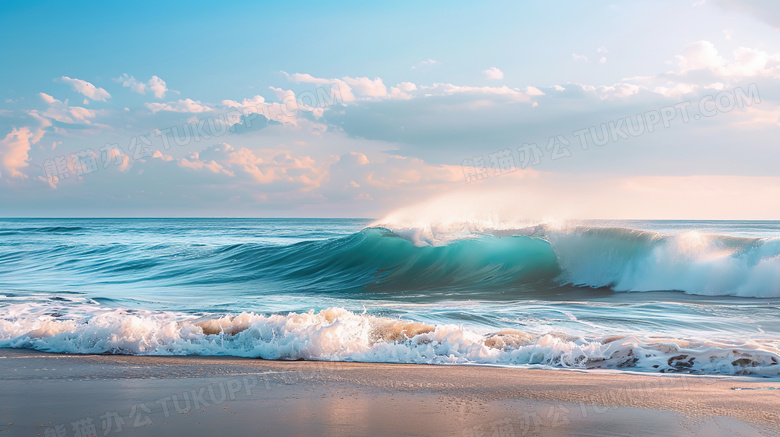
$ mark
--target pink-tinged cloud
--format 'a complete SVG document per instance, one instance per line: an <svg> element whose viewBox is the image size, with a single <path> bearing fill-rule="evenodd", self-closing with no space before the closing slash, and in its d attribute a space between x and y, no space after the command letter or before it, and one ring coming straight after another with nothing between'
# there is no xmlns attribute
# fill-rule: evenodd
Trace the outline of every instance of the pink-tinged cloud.
<svg viewBox="0 0 780 437"><path fill-rule="evenodd" d="M31 140L35 136L27 126L21 128L15 128L0 141L0 164L3 170L7 172L11 177L26 178L26 175L19 170L28 166L28 152L31 147ZM1 178L4 172L0 172Z"/></svg>
<svg viewBox="0 0 780 437"><path fill-rule="evenodd" d="M195 153L179 161L179 166L197 170L206 169L214 173L219 173L232 177L242 174L259 184L286 183L299 190L306 191L318 187L327 174L324 167L308 156L295 156L290 152L282 150L252 150L243 147L237 148L225 143L215 145L200 153Z"/></svg>
<svg viewBox="0 0 780 437"><path fill-rule="evenodd" d="M482 71L482 72L485 76L486 79L491 80L500 80L504 78L504 74L501 70L496 67L491 67L487 69Z"/></svg>
<svg viewBox="0 0 780 437"><path fill-rule="evenodd" d="M75 91L95 101L105 101L112 96L104 89L95 86L91 83L80 79L71 78L63 75L58 81L71 85Z"/></svg>
<svg viewBox="0 0 780 437"><path fill-rule="evenodd" d="M36 118L49 118L63 123L78 124L92 124L91 119L95 118L97 114L96 111L81 107L75 106L70 106L67 100L63 101L56 99L50 95L41 92L39 95L44 102L49 106L45 111L41 112L33 110L28 113Z"/></svg>
<svg viewBox="0 0 780 437"><path fill-rule="evenodd" d="M770 53L757 49L742 47L735 50L733 54L733 60L728 60L721 55L713 43L705 40L688 43L677 58L681 74L691 71L708 70L717 76L726 78L735 77L747 77L762 76L780 78L780 53Z"/></svg>
<svg viewBox="0 0 780 437"><path fill-rule="evenodd" d="M358 93L365 96L376 97L382 97L387 95L387 89L381 78L377 77L373 79L370 79L366 77L356 77L354 78L348 77L341 78Z"/></svg>
<svg viewBox="0 0 780 437"><path fill-rule="evenodd" d="M137 80L134 77L124 73L123 76L113 79L116 82L122 83L123 87L127 87L131 89L131 91L141 94L146 94L146 90L150 90L157 99L163 98L168 90L166 82L158 76L153 75L148 82L145 83Z"/></svg>
<svg viewBox="0 0 780 437"><path fill-rule="evenodd" d="M197 101L187 98L189 99L183 99L166 103L146 103L144 106L154 113L162 111L186 113L200 113L210 111L213 109L203 104L199 101Z"/></svg>

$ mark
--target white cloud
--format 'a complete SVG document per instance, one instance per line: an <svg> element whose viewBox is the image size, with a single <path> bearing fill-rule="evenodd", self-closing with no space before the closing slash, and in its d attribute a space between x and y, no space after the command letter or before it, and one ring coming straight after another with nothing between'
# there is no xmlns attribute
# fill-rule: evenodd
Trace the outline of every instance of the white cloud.
<svg viewBox="0 0 780 437"><path fill-rule="evenodd" d="M387 90L381 78L377 77L372 80L366 77L345 77L342 79L358 93L365 96L376 97L382 97L387 95Z"/></svg>
<svg viewBox="0 0 780 437"><path fill-rule="evenodd" d="M302 83L310 83L318 85L335 85L337 86L343 102L349 102L357 99L356 94L373 99L387 97L388 95L387 88L381 78L377 77L370 79L366 77L352 77L346 76L339 79L335 78L330 79L322 78L318 78L308 74L295 73L291 75L283 72L291 81Z"/></svg>
<svg viewBox="0 0 780 437"><path fill-rule="evenodd" d="M614 96L626 97L637 93L643 89L670 98L676 99L707 90L721 90L734 86L741 79L759 77L780 78L780 53L769 53L763 50L741 47L735 50L731 59L722 56L711 41L701 40L687 44L676 57L678 69L657 75L629 77L624 79L620 89L609 87L600 87L600 91L605 91Z"/></svg>
<svg viewBox="0 0 780 437"><path fill-rule="evenodd" d="M503 79L504 75L504 74L501 70L496 67L491 67L487 69L482 71L482 72L488 80L499 80Z"/></svg>
<svg viewBox="0 0 780 437"><path fill-rule="evenodd" d="M393 98L402 99L409 99L413 98L412 92L416 91L418 89L415 83L407 82L402 82L394 87L392 87L390 92L389 97Z"/></svg>
<svg viewBox="0 0 780 437"><path fill-rule="evenodd" d="M485 86L481 87L467 86L461 86L450 84L437 83L429 87L422 87L426 92L426 96L439 95L468 94L491 96L506 96L518 101L529 101L529 94L519 89L514 88L510 88L506 86L496 87Z"/></svg>
<svg viewBox="0 0 780 437"><path fill-rule="evenodd" d="M49 106L42 114L34 110L29 112L30 115L48 118L64 123L77 124L92 124L91 119L96 118L96 111L85 108L76 106L70 106L67 100L61 101L45 93L39 93L39 97Z"/></svg>
<svg viewBox="0 0 780 437"><path fill-rule="evenodd" d="M677 58L681 73L686 73L692 71L707 70L720 77L750 77L755 76L780 77L780 53L771 54L761 50L741 47L734 51L733 61L729 61L720 55L714 44L709 41L703 40L688 44Z"/></svg>
<svg viewBox="0 0 780 437"><path fill-rule="evenodd" d="M711 42L707 41L698 41L686 45L681 54L676 56L678 60L678 65L682 72L705 69L720 69L726 63L725 59L720 56L717 50Z"/></svg>
<svg viewBox="0 0 780 437"><path fill-rule="evenodd" d="M318 85L338 86L339 93L343 102L348 102L356 100L355 95L351 92L352 88L344 81L340 79L332 79L318 78L308 74L295 73L289 76L286 72L281 72L284 74L292 81L302 83L310 83Z"/></svg>
<svg viewBox="0 0 780 437"><path fill-rule="evenodd" d="M153 93L156 98L163 98L168 89L164 80L155 75L156 76L152 76L148 83L149 88Z"/></svg>
<svg viewBox="0 0 780 437"><path fill-rule="evenodd" d="M730 76L751 76L762 75L778 77L780 62L780 57L778 54L770 55L769 53L759 50L741 47L734 52L734 62L729 63L726 67L725 71L725 75Z"/></svg>
<svg viewBox="0 0 780 437"><path fill-rule="evenodd" d="M615 98L625 98L637 94L642 88L637 85L626 83L617 83L610 86L603 86L595 87L601 100Z"/></svg>
<svg viewBox="0 0 780 437"><path fill-rule="evenodd" d="M320 85L337 86L340 99L342 103L358 100L399 99L408 99L413 97L412 92L418 89L416 84L409 82L402 82L391 88L389 93L382 78L376 77L373 80L366 77L352 77L346 76L340 79L334 78L332 79L320 78L315 77L309 74L295 73L290 75L283 72L291 81L302 83L310 83ZM362 97L357 97L356 94Z"/></svg>
<svg viewBox="0 0 780 437"><path fill-rule="evenodd" d="M123 76L113 79L114 81L122 83L123 87L128 87L134 92L141 94L145 94L146 88L146 84L142 82L137 81L133 76L129 76L125 73Z"/></svg>
<svg viewBox="0 0 780 437"><path fill-rule="evenodd" d="M299 103L294 91L271 87L270 88L281 102L267 102L262 96L258 95L240 102L232 100L224 100L220 103L227 108L240 109L243 115L254 114L259 114L269 120L292 125L298 125L299 117L302 111L312 112L317 119L322 115L323 108L310 107ZM242 120L234 120L239 124Z"/></svg>
<svg viewBox="0 0 780 437"><path fill-rule="evenodd" d="M145 107L155 113L162 111L188 113L198 113L210 111L213 109L200 103L202 102L189 99L179 99L181 100L164 103L146 103Z"/></svg>
<svg viewBox="0 0 780 437"><path fill-rule="evenodd" d="M91 83L83 80L71 78L66 76L63 76L55 81L66 83L72 86L74 90L91 99L97 101L105 101L112 96L103 88L96 87Z"/></svg>
<svg viewBox="0 0 780 437"><path fill-rule="evenodd" d="M48 104L52 104L59 101L52 96L42 92L38 94L44 102Z"/></svg>
<svg viewBox="0 0 780 437"><path fill-rule="evenodd" d="M113 80L122 83L123 87L129 87L134 92L141 94L146 94L147 89L151 91L156 98L163 98L168 90L166 82L154 74L146 83L138 81L132 76L125 74L122 76Z"/></svg>
<svg viewBox="0 0 780 437"><path fill-rule="evenodd" d="M576 62L589 62L589 61L588 57L584 55L580 55L572 53L572 59Z"/></svg>
<svg viewBox="0 0 780 437"><path fill-rule="evenodd" d="M440 62L432 59L427 59L427 60L419 62L419 63L411 67L411 69L415 69L428 68L438 64L440 64Z"/></svg>
<svg viewBox="0 0 780 437"><path fill-rule="evenodd" d="M265 100L261 95L257 95L253 97L248 99L244 99L240 102L232 100L224 100L220 103L227 107L242 109L246 113L256 113L261 105L265 104Z"/></svg>

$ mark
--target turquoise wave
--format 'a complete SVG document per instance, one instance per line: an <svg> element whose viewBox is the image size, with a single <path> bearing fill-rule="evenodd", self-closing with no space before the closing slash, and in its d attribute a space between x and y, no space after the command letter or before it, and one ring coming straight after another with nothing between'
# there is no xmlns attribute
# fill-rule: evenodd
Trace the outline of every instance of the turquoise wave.
<svg viewBox="0 0 780 437"><path fill-rule="evenodd" d="M472 297L516 296L523 293L542 293L557 287L607 288L616 291L681 291L693 294L762 297L780 297L780 240L771 238L743 238L686 233L668 235L623 228L581 228L557 229L537 228L530 236L523 230L476 234L438 246L419 246L388 229L371 227L343 237L302 241L291 244L246 243L210 245L202 244L185 245L156 242L125 244L113 241L107 244L5 245L0 253L0 281L7 280L6 289L12 288L13 279L24 277L59 277L88 286L131 284L135 287L207 287L251 284L242 293L265 292L382 293L441 292Z"/></svg>

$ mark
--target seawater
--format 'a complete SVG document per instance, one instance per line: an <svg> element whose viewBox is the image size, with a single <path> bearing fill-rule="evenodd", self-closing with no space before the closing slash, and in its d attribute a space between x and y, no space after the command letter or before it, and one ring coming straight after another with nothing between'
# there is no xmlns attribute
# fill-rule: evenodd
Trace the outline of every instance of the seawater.
<svg viewBox="0 0 780 437"><path fill-rule="evenodd" d="M223 355L261 358L445 364L492 364L514 366L780 377L780 221L580 221L497 229L470 226L416 229L365 219L1 219L0 224L0 347L28 348L52 352L163 355Z"/></svg>

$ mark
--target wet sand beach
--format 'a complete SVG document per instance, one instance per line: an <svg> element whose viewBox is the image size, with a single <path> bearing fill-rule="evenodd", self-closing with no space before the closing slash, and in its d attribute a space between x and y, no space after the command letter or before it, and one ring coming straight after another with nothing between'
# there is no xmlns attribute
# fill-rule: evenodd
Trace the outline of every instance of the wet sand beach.
<svg viewBox="0 0 780 437"><path fill-rule="evenodd" d="M170 357L52 354L26 350L0 349L3 388L0 397L0 435L24 436L151 435L386 435L522 436L688 435L725 436L780 435L779 383L753 378L719 378L678 375L651 375L506 368L475 366L442 366L286 361L273 361L225 357Z"/></svg>

